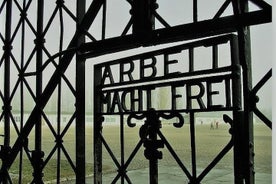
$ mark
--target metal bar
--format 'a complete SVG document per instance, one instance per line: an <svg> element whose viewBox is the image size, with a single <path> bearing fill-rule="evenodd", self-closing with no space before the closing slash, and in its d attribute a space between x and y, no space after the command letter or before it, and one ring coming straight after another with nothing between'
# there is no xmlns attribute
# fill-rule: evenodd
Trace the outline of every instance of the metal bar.
<svg viewBox="0 0 276 184"><path fill-rule="evenodd" d="M234 147L233 151L234 157L234 178L235 184L238 184L243 183L243 171L244 173L243 166L243 157L241 156L243 153L242 148L243 150L243 142L242 144L243 138L242 136L243 132L243 113L241 110L242 105L241 88L241 71L237 72L238 71L234 72L233 71L233 76L235 76L232 83L233 87L232 88L232 95L233 97L232 102L234 107L233 114L233 141ZM235 67L239 66L240 62L239 52L238 37L234 37L231 42L230 46L231 54L231 58L233 67Z"/></svg>
<svg viewBox="0 0 276 184"><path fill-rule="evenodd" d="M147 46L167 43L175 41L181 41L199 38L217 35L220 34L233 32L237 31L237 27L253 25L271 22L272 11L273 10L269 9L250 12L248 12L241 14L222 17L222 18L206 20L172 27L153 30L151 33L151 39L146 42L133 35L128 35L102 40L103 41L85 43L80 47L80 51L83 52L84 56L88 58L98 56L104 54L135 48L145 45Z"/></svg>
<svg viewBox="0 0 276 184"><path fill-rule="evenodd" d="M229 142L223 149L213 160L201 173L197 178L197 182L200 183L205 176L211 171L224 156L230 151L233 146L233 142L232 138Z"/></svg>
<svg viewBox="0 0 276 184"><path fill-rule="evenodd" d="M272 123L261 111L257 108L256 108L253 110L256 115L271 129L272 129Z"/></svg>
<svg viewBox="0 0 276 184"><path fill-rule="evenodd" d="M157 154L153 151L157 151L157 149L156 148L147 148L147 146L145 152L149 149L152 154L152 155L149 155L149 158L146 159L149 159L149 170L150 180L150 184L158 184L158 159L156 155L153 154ZM151 117L147 117L146 121L151 121L153 122L149 122L151 126L149 129L149 134L148 139L153 143L157 141L157 131L159 131L158 129L156 130L155 124L159 123L154 121L158 121L157 117L158 118L156 113L153 114L151 114ZM145 147L145 142L144 145Z"/></svg>
<svg viewBox="0 0 276 184"><path fill-rule="evenodd" d="M189 48L189 72L187 73L193 73L194 71L194 48Z"/></svg>
<svg viewBox="0 0 276 184"><path fill-rule="evenodd" d="M21 131L23 126L24 118L24 83L20 78L20 133ZM25 56L24 58L25 50L25 45L24 47L25 41L25 22L26 21L22 20L21 33L22 34L21 41L21 57L20 68L21 70L24 68L24 64ZM19 174L18 183L20 184L22 183L23 175L23 148L21 148L19 156ZM24 0L23 3L23 9L27 8L26 7L26 0Z"/></svg>
<svg viewBox="0 0 276 184"><path fill-rule="evenodd" d="M175 46L170 47L156 50L154 51L146 52L141 54L137 54L132 56L126 57L103 63L95 64L98 66L105 66L107 63L111 65L116 64L127 62L129 62L126 60L137 60L141 58L145 58L153 56L161 55L165 53L178 53L182 51L182 50L186 50L197 47L207 47L211 46L215 44L224 44L231 40L234 35L232 34L226 34L228 35L219 36L205 39L188 43L182 44Z"/></svg>
<svg viewBox="0 0 276 184"><path fill-rule="evenodd" d="M212 68L214 69L218 68L218 45L214 45L212 48L212 59L213 63L212 64Z"/></svg>
<svg viewBox="0 0 276 184"><path fill-rule="evenodd" d="M253 184L255 183L255 179L254 174L255 174L254 167L254 146L253 123L253 113L250 108L253 101L250 97L250 95L249 94L252 88L252 80L251 55L250 32L249 27L243 27L238 31L240 54L240 61L243 67L243 85L244 91L243 89L244 95L244 127L244 138L243 140L245 141L243 146L244 150L244 159L245 183L248 184ZM248 6L245 2L244 6Z"/></svg>
<svg viewBox="0 0 276 184"><path fill-rule="evenodd" d="M225 1L221 7L215 15L213 19L218 18L219 18L230 4L231 2L231 0L225 0Z"/></svg>
<svg viewBox="0 0 276 184"><path fill-rule="evenodd" d="M189 182L194 183L196 182L197 175L196 160L196 151L195 134L195 119L194 115L195 116L194 112L191 112L190 115L190 126L191 142L191 151L192 167L192 181Z"/></svg>
<svg viewBox="0 0 276 184"><path fill-rule="evenodd" d="M243 70L243 91L244 101L243 99L244 107L244 118L240 126L241 129L239 130L242 136L237 144L240 150L236 157L241 157L241 163L242 165L239 172L242 174L242 181L237 181L237 183L255 184L254 169L254 146L253 123L253 113L251 108L254 101L250 96L250 92L252 89L252 83L251 52L250 33L250 29L245 25L240 25L238 28L239 57ZM233 6L235 15L242 14L248 12L248 0L240 0L238 1L233 1Z"/></svg>
<svg viewBox="0 0 276 184"><path fill-rule="evenodd" d="M193 0L193 22L198 22L198 0Z"/></svg>
<svg viewBox="0 0 276 184"><path fill-rule="evenodd" d="M56 100L57 106L57 120L56 118L57 123L56 124L57 128L56 132L57 134L56 141L55 139L57 146L57 159L56 176L57 184L60 184L61 172L61 151L63 142L62 138L60 134L61 134L61 104L62 98L61 100L62 85L61 78L57 87L57 102ZM59 23L61 24L60 37L60 44L59 46L61 51L62 49L63 39L62 26L63 28L62 21ZM62 9L59 6L59 13L61 17L61 15ZM62 18L59 19L62 20ZM60 58L59 61L60 63Z"/></svg>
<svg viewBox="0 0 276 184"><path fill-rule="evenodd" d="M120 170L122 171L126 171L127 168L137 153L141 147L143 143L143 141L144 140L140 139L133 151L130 155L128 159L127 160L124 165L121 166ZM113 181L115 182L120 178L121 174L119 172L116 177L115 177ZM129 181L130 181L128 177L129 176L125 175L126 180ZM130 183L132 182L128 182Z"/></svg>
<svg viewBox="0 0 276 184"><path fill-rule="evenodd" d="M14 161L18 153L22 147L22 141L26 139L32 129L34 125L36 114L40 112L40 108L44 108L50 98L58 83L58 81L61 77L61 75L65 72L71 61L75 53L73 52L67 52L62 58L60 64L52 76L44 90L41 96L37 100L37 102L28 119L25 124L25 125L12 148L10 154L8 154L8 158L7 160L6 167L8 170ZM88 29L94 20L98 12L102 5L102 0L94 0L90 6L87 12L82 20L79 26L83 29ZM81 31L80 30L75 33L75 34L69 44L68 49L69 49L76 46L78 40L81 35ZM1 178L0 181L2 180Z"/></svg>
<svg viewBox="0 0 276 184"><path fill-rule="evenodd" d="M265 8L270 8L270 5L266 2L263 0L251 0L249 1L253 3L260 8L267 9Z"/></svg>
<svg viewBox="0 0 276 184"><path fill-rule="evenodd" d="M172 26L168 25L170 24L168 23L164 20L162 16L160 16L155 10L153 13L156 18L163 26L167 28Z"/></svg>
<svg viewBox="0 0 276 184"><path fill-rule="evenodd" d="M256 94L259 90L260 89L261 89L264 84L272 77L272 69L270 69L266 74L254 87L251 92L256 95Z"/></svg>
<svg viewBox="0 0 276 184"><path fill-rule="evenodd" d="M36 45L36 72L37 70L36 77L36 98L40 98L42 91L42 72L40 72L42 66L43 58L43 50L42 50L44 42L43 34L43 30L44 8L44 0L37 0L37 30L35 43ZM43 183L42 177L43 179L42 166L42 149L41 145L42 139L41 115L41 113L40 112L36 114L35 121L35 150L33 151L32 160L34 164L33 165L33 170L34 168L33 175L33 181L36 183Z"/></svg>
<svg viewBox="0 0 276 184"><path fill-rule="evenodd" d="M4 146L10 146L10 118L9 116L11 108L10 100L10 57L11 53L12 45L10 41L11 37L11 33L12 15L12 0L7 0L6 5L6 15L5 34L5 42L4 51L5 56L4 75L4 105L3 109L5 113L4 118L4 135L5 133L4 142Z"/></svg>
<svg viewBox="0 0 276 184"><path fill-rule="evenodd" d="M61 149L63 152L66 158L74 172L76 173L76 165L75 167L74 163L71 158L69 154L65 148L63 144L61 144Z"/></svg>
<svg viewBox="0 0 276 184"><path fill-rule="evenodd" d="M85 168L85 134L85 126L86 122L85 117L85 81L85 58L84 58L77 53L76 56L76 93L75 97L76 101L76 125L75 129L76 133L76 182L77 184L81 184L85 183L85 177L86 173ZM81 22L85 15L86 1L84 0L78 0L77 3L77 29L81 29L78 26ZM85 35L81 35L78 40L77 46L81 45L81 44L85 43Z"/></svg>
<svg viewBox="0 0 276 184"><path fill-rule="evenodd" d="M131 17L130 19L123 31L121 35L122 36L126 35L132 25L133 21Z"/></svg>
<svg viewBox="0 0 276 184"><path fill-rule="evenodd" d="M5 150L2 150L4 155L8 155L9 153L10 141L10 113L11 109L10 96L10 66L11 58L10 58L12 46L11 39L11 35L12 15L12 0L7 0L6 3L6 12L5 33L5 44L3 48L4 48L4 83L4 104L2 108L4 112L4 142L3 149ZM9 182L9 176L8 171L7 160L5 160L9 157L4 157L6 158L2 158L2 166L0 174L0 179L2 176L3 180L3 184L8 184Z"/></svg>
<svg viewBox="0 0 276 184"><path fill-rule="evenodd" d="M124 116L122 113L120 116L120 142L121 148L120 146L121 152L121 165L124 165L125 159L125 153L124 155L125 147L125 143L124 139L125 141L124 130ZM125 171L123 171L124 173L120 173L122 174L121 177L121 184L124 184L124 179L125 175Z"/></svg>
<svg viewBox="0 0 276 184"><path fill-rule="evenodd" d="M269 72L267 72L265 76L258 82L252 90L251 93L251 97L254 98L255 98L257 93L261 88L272 76L272 69L270 69ZM254 105L253 110L256 115L271 129L272 129L272 122L258 109L256 105Z"/></svg>
<svg viewBox="0 0 276 184"><path fill-rule="evenodd" d="M94 149L94 183L97 184L102 184L102 140L101 136L102 128L103 117L101 115L101 101L99 97L101 94L101 92L99 88L96 87L101 84L101 78L102 72L101 68L94 66L94 92L94 105L93 103L94 111L94 138L94 145L93 143Z"/></svg>
<svg viewBox="0 0 276 184"><path fill-rule="evenodd" d="M118 168L120 168L120 164L116 157L112 151L108 144L105 140L103 136L101 135L102 144L106 147L105 148L109 154L112 159L114 163L117 167Z"/></svg>
<svg viewBox="0 0 276 184"><path fill-rule="evenodd" d="M169 151L176 161L177 163L186 175L190 181L191 179L192 181L192 176L188 170L182 162L180 158L179 158L174 150L165 137L160 130L158 133L159 137L163 140L165 145Z"/></svg>
<svg viewBox="0 0 276 184"><path fill-rule="evenodd" d="M107 1L106 0L102 0L105 2L103 2L103 6L102 15L103 13L102 20L102 40L106 39L105 38L106 32L106 16L107 10L106 12L107 6Z"/></svg>

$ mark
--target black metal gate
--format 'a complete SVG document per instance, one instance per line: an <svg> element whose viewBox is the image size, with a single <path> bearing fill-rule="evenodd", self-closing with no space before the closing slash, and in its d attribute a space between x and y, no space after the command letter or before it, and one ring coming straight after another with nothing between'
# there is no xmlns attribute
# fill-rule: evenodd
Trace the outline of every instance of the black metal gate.
<svg viewBox="0 0 276 184"><path fill-rule="evenodd" d="M249 26L271 22L272 7L262 0L244 0L236 1L226 0L216 5L215 11L208 20L198 17L200 2L196 0L190 1L188 18L176 23L168 17L162 16L162 12L168 8L165 0L128 0L115 2L122 7L128 7L125 11L128 18L120 33L108 31L115 1L97 0L54 1L34 0L3 0L0 4L0 17L3 22L0 32L0 41L3 48L0 61L1 82L0 91L0 102L2 109L0 116L3 141L0 152L1 165L0 176L0 183L43 183L50 172L54 172L57 184L62 181L63 164L67 164L75 177L77 183L85 183L86 171L85 152L87 148L85 138L86 121L85 108L85 62L98 56L141 47L145 48L156 45L195 39L205 39L198 41L95 65L94 78L94 183L102 183L103 162L102 158L103 144L119 171L112 181L132 182L127 173L128 168L140 147L145 146L145 156L149 161L150 183L158 183L158 160L162 158L162 150L166 148L176 161L190 183L199 183L230 149L234 147L234 173L235 183L254 183L254 163L253 112L268 126L272 127L272 122L257 109L257 92L272 76L271 69L256 86L252 86L252 79ZM233 115L224 115L225 122L229 123L230 133L230 140L204 170L198 174L197 166L195 136L195 120L197 112L229 111ZM177 122L172 125L177 128L185 127L190 122L190 130L192 171L190 172L162 132L163 120L176 118ZM120 163L105 139L103 125L109 115L119 116L120 132ZM137 119L143 122L140 129L139 140L127 159L124 154L124 123L130 128L136 126L132 119ZM212 57L210 67L203 70L197 70L194 66L195 48L205 47L210 49ZM152 94L158 89L169 88L171 104L163 109L156 108L152 102ZM174 71L172 66L179 62L169 57L184 50L188 53L186 61L188 67L186 71ZM229 44L230 64L221 68L218 47ZM44 137L44 123L50 134L52 148L46 151L44 145L48 138ZM177 91L182 87L185 92L185 104L180 109L178 102L184 95ZM66 136L74 138L75 148L69 151ZM54 171L47 171L53 157L57 160ZM31 179L25 182L26 164L28 169L32 170ZM213 84L220 84L225 88L223 92L212 89ZM160 56L163 58L163 70L161 75L158 68ZM223 93L223 102L218 103L213 97ZM69 98L74 99L73 103L66 104ZM10 171L12 167L17 169L15 174ZM115 75L111 72L118 70L120 73ZM192 92L195 86L199 93ZM52 120L49 112L55 114ZM249 5L255 6L251 11ZM73 74L66 71L72 70ZM195 102L197 107L192 106Z"/></svg>
<svg viewBox="0 0 276 184"><path fill-rule="evenodd" d="M102 163L102 144L104 145L118 169L118 174L111 183L116 183L120 177L130 183L132 183L127 174L128 167L143 144L145 148L144 152L145 158L149 160L149 169L150 183L158 183L158 160L162 158L162 152L157 149L166 147L186 176L190 183L200 183L208 173L224 156L233 146L239 145L241 140L237 135L241 134L242 111L241 96L241 69L238 58L238 47L237 36L233 35L225 35L227 36L218 37L155 51L96 65L94 69L95 73L95 89L94 94L95 104L94 108L95 124L94 135L95 145L95 183L101 183ZM223 118L225 122L230 124L230 133L232 136L229 141L225 146L202 172L197 175L197 164L195 134L195 117L197 113L204 112L211 112L213 111L228 111L232 112L232 118L225 114ZM124 163L124 154L125 150L124 139L121 140L120 163L103 136L105 130L104 125L108 124L103 118L109 115L118 115L120 123L120 135L124 138L124 124L127 124L130 128L136 126L132 119L144 120L144 124L140 127L139 134L140 138L136 146L131 153L128 159ZM190 124L191 157L192 159L192 173L187 169L187 165L180 158L162 132L161 128L163 124L160 118L167 119L177 118L177 122L171 124L178 129L184 126L184 114L188 114L188 124ZM196 64L194 60L194 50L203 46L212 52L212 59L207 59L203 62L211 62L209 69L195 68ZM154 106L153 98L157 91L161 91L168 87L170 92L165 96L169 99L169 106L158 109ZM219 53L218 48L228 44L231 57L229 64L224 66L218 58ZM189 53L186 60L182 55L182 60L175 60L169 59L173 55L182 53L186 51ZM182 64L187 61L189 70L183 67L178 66L175 72L170 65ZM219 83L224 87L223 93L213 89L214 85ZM222 95L224 100L216 102L213 95ZM236 147L234 157L240 159L240 151ZM235 175L240 175L240 171L236 168ZM235 160L235 166L239 165L240 161ZM138 75L135 75L135 68L139 70ZM159 101L165 100L160 96ZM184 104L176 103L181 100ZM198 88L196 92L192 89ZM116 72L119 76L115 76ZM180 89L183 93L179 93ZM236 182L240 182L237 178ZM163 67L160 66L162 62Z"/></svg>

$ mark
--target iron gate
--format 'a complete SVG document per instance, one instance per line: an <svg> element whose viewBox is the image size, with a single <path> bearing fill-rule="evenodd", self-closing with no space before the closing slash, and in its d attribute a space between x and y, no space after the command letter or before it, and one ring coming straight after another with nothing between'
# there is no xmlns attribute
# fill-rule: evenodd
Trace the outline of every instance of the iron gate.
<svg viewBox="0 0 276 184"><path fill-rule="evenodd" d="M177 46L165 49L108 62L95 65L94 69L95 73L95 87L94 94L95 104L94 108L95 124L94 135L95 145L95 179L94 183L101 183L102 164L105 160L102 159L102 143L117 167L118 174L114 178L112 183L116 183L120 177L130 183L132 183L127 174L128 167L141 147L145 147L144 153L145 158L149 160L149 167L150 183L158 183L158 159L162 159L162 152L157 149L166 147L172 155L181 169L188 179L190 183L200 183L209 172L228 152L234 145L237 146L241 140L238 136L241 129L241 123L232 123L235 122L242 122L241 117L242 112L241 95L241 69L238 58L238 47L237 36L233 35L224 36ZM232 118L225 114L223 118L225 122L230 124L230 132L233 136L225 146L201 173L197 176L197 164L195 134L195 117L198 112L227 111L232 112ZM139 133L140 138L137 144L125 162L125 147L124 139L121 140L120 163L104 137L105 125L104 117L112 115L118 115L120 124L120 136L126 138L124 130L124 124L127 124L130 128L136 126L132 119L144 120L144 124L141 127ZM190 126L191 153L192 163L192 173L187 169L187 165L174 150L174 148L164 135L161 128L163 124L160 118L167 119L177 118L177 122L172 125L177 128L182 128L184 124L184 113L189 115L188 122ZM193 51L200 47L211 48L212 56L209 61L206 57L204 62L211 62L209 69L195 68L196 64L194 60L195 55ZM154 108L153 98L157 91L162 91L165 87L169 87L169 92L166 96L169 100L169 107L164 107L161 109ZM218 59L219 51L224 44L229 44L229 50L231 57L229 63L225 65ZM174 55L182 53L186 51L189 53L186 60L182 57L178 60L169 59ZM240 153L236 147L234 157L236 167L240 162ZM178 66L174 72L171 66L179 64L187 61L186 68ZM224 91L213 90L213 87L219 83L223 85ZM213 99L215 95L222 95L225 99L218 102ZM159 101L164 100L160 94ZM236 168L237 175L241 172ZM181 100L184 104L176 103ZM193 90L196 86L197 91ZM184 91L180 94L179 90ZM138 72L134 70L138 68Z"/></svg>
<svg viewBox="0 0 276 184"><path fill-rule="evenodd" d="M253 112L271 128L272 122L258 110L256 94L272 75L271 69L267 74L254 88L252 84L252 80L249 26L264 23L271 22L271 6L262 0L238 1L226 0L218 6L211 19L203 20L198 17L200 1L195 0L191 1L189 19L177 23L166 20L158 10L166 7L165 1L145 0L141 1L135 0L117 1L129 7L126 11L129 18L124 26L121 33L108 33L107 20L110 9L109 5L110 1L102 0L85 1L79 0L72 2L60 0L55 1L31 0L2 0L0 7L0 17L6 24L0 29L0 38L3 49L0 62L1 75L0 101L2 108L0 119L3 126L3 141L0 154L1 162L0 183L23 183L23 165L29 165L33 173L30 183L43 183L49 172L45 171L54 155L57 159L56 170L56 179L59 184L61 180L62 164L62 154L76 177L76 183L85 183L85 82L85 61L98 56L139 47L146 47L154 45L214 36L221 34L232 33L237 35L236 41L238 46L231 47L239 50L231 53L239 53L233 61L240 62L242 70L242 77L243 107L241 112L234 113L233 118L242 119L241 128L235 128L233 120L225 115L225 120L233 126L233 139L201 175L196 176L196 162L194 152L192 152L193 162L193 170L192 174L187 171L185 165L178 161L180 166L190 181L195 183L201 180L231 146L234 145L234 154L241 157L235 157L234 163L235 183L254 183L254 170ZM149 153L156 152L158 159L160 156L156 149L160 147L166 146L174 156L178 160L172 149L159 128L158 118L170 118L176 116L180 122L175 126L179 126L184 122L181 113L189 112L192 134L195 111L190 108L179 110L170 115L157 109L150 111L157 116L152 120L146 113L150 108L143 112L138 116L129 112L129 125L132 126L131 119L135 117L139 119L145 116L150 119L142 126L141 132L147 131L137 145L137 150L143 143ZM95 152L95 183L101 183L101 146L105 143L101 133L102 120L99 98L94 98L95 122L94 142ZM52 149L43 151L43 123L45 123L53 140ZM68 151L65 139L71 128L75 133L75 151ZM126 173L127 165L131 158L126 162L118 163L114 157L115 163L120 171L114 181L120 178L128 179ZM70 98L75 98L75 103L64 105L70 109L64 110L62 105L65 101L61 86L66 86ZM212 47L213 57L213 68L219 71L216 55L218 43L209 40L207 44ZM151 161L152 177L157 175L156 158L148 157ZM95 69L95 84L101 84L101 72ZM10 171L11 167L19 168L16 174L17 181L13 181ZM123 77L130 77L130 71L122 65ZM72 65L72 60L76 60L73 68L74 72L72 76L66 72ZM229 93L226 98L228 105L224 110L233 110L230 102ZM51 119L48 112L54 109L55 119ZM219 106L214 105L208 110L221 110ZM106 78L112 79L108 70L104 72ZM65 123L62 127L62 121L66 112L69 117L64 119ZM254 5L253 11L248 8L249 2ZM56 106L50 107L50 101L56 101ZM231 11L230 15L223 15L230 7ZM152 130L149 121L157 124ZM124 113L119 112L122 125ZM202 110L199 96L195 96ZM154 69L146 64L141 67ZM147 73L142 74L143 78L147 79ZM122 110L133 110L122 106ZM96 34L93 28L100 28ZM194 79L187 79L192 85ZM190 71L196 73L191 65ZM200 91L204 88L198 83ZM101 21L96 21L97 17L101 17ZM219 80L212 76L210 80ZM184 47L193 48L192 44ZM193 63L192 54L189 62ZM175 100L179 96L175 92ZM168 66L175 62L169 61ZM26 105L29 100L33 103ZM194 49L187 49L192 53ZM212 106L211 99L208 106ZM73 24L77 25L72 29Z"/></svg>

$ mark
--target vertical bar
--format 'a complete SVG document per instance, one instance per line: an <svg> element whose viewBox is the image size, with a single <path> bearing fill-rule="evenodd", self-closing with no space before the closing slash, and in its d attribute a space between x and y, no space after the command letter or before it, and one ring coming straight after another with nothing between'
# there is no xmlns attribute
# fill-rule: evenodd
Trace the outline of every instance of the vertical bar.
<svg viewBox="0 0 276 184"><path fill-rule="evenodd" d="M81 184L85 183L85 128L85 75L85 58L81 57L77 52L76 59L76 182L77 184ZM77 3L77 26L80 24L85 14L85 7L86 1L84 0L78 0ZM80 44L85 43L85 37L86 36L82 35L78 38L77 46L82 45ZM81 29L83 28L77 27L77 29Z"/></svg>
<svg viewBox="0 0 276 184"><path fill-rule="evenodd" d="M252 89L252 79L251 56L251 47L250 34L250 30L248 26L240 27L238 29L239 54L239 58L243 69L243 85L244 107L244 113L243 130L242 134L243 136L242 141L243 139L242 146L243 152L242 156L243 160L243 171L244 179L246 184L255 184L254 169L254 150L253 119L252 102L254 103L254 99L251 99L250 92ZM244 13L248 12L248 0L238 0L233 2L234 13L237 14Z"/></svg>
<svg viewBox="0 0 276 184"><path fill-rule="evenodd" d="M0 177L3 177L3 182L4 184L8 184L9 183L7 167L6 168L7 156L9 151L10 143L10 110L11 112L10 95L10 56L12 47L11 42L11 33L12 13L12 0L7 0L6 5L6 12L5 33L5 39L4 52L5 56L4 75L4 104L2 108L3 108L4 114L4 138L3 155L5 155L2 159L2 164L1 173Z"/></svg>
<svg viewBox="0 0 276 184"><path fill-rule="evenodd" d="M122 113L120 116L120 134L121 150L121 165L124 165L125 160L124 156L125 158L124 151L124 116ZM121 184L124 184L125 173L124 175L122 172L121 179Z"/></svg>
<svg viewBox="0 0 276 184"><path fill-rule="evenodd" d="M250 38L250 34L249 27L246 27L239 31L238 34L239 38L240 58L243 68L243 82L244 104L244 124L245 122L244 129L244 138L243 140L245 141L243 146L244 150L245 178L246 183L250 184L254 184L255 183L254 174L254 146L253 123L253 112L251 108L252 106L252 101L254 104L254 99L252 99L250 95L250 91L252 90L252 74L251 61Z"/></svg>
<svg viewBox="0 0 276 184"><path fill-rule="evenodd" d="M197 176L196 167L196 151L195 134L195 123L194 112L191 112L190 115L190 127L191 141L191 145L192 167L192 175L193 181L190 183L195 183L196 181Z"/></svg>
<svg viewBox="0 0 276 184"><path fill-rule="evenodd" d="M106 27L106 12L107 4L106 0L103 0L103 10L102 25L102 40L105 39Z"/></svg>
<svg viewBox="0 0 276 184"><path fill-rule="evenodd" d="M22 130L24 119L24 82L21 78L20 85L20 133ZM23 69L24 67L24 62L25 56L24 58L25 50L25 20L22 20L22 24L21 28L22 28L21 34L22 32L21 43L21 59L20 68ZM22 182L23 174L22 176L23 170L23 148L21 148L19 158L19 176L18 183L21 184ZM27 8L26 7L26 0L24 0L23 3L23 9Z"/></svg>
<svg viewBox="0 0 276 184"><path fill-rule="evenodd" d="M149 133L148 138L144 143L144 147L146 147L146 149L144 153L146 158L149 159L149 170L150 180L150 184L158 184L158 154L159 154L157 142L157 132L161 126L161 121L160 123L159 118L155 110L152 111L150 110L149 109L145 124L146 123L147 123L149 127L148 131Z"/></svg>
<svg viewBox="0 0 276 184"><path fill-rule="evenodd" d="M56 138L57 152L57 167L56 176L57 184L61 183L60 182L61 174L61 153L62 145L61 130L61 104L62 99L61 95L62 89L62 84L61 79L59 79L57 89L58 87L57 104L57 135L58 137ZM59 0L56 2L57 4L59 14L60 30L59 47L59 51L60 53L63 49L64 28L64 26L62 6L64 2L63 2ZM59 63L60 65L61 56L59 58Z"/></svg>
<svg viewBox="0 0 276 184"><path fill-rule="evenodd" d="M4 113L5 111L4 120L4 126L5 124L4 131L5 135L4 140L4 146L10 146L10 112L11 108L10 99L10 56L12 47L11 44L11 22L12 2L11 0L7 0L6 5L6 11L5 38L5 44L4 48L5 52L5 58L4 77Z"/></svg>
<svg viewBox="0 0 276 184"><path fill-rule="evenodd" d="M214 69L218 68L218 45L213 45L212 48L212 68Z"/></svg>
<svg viewBox="0 0 276 184"><path fill-rule="evenodd" d="M102 142L101 137L102 127L102 123L103 119L101 115L101 98L100 100L101 92L101 88L100 90L99 86L101 83L102 69L99 67L94 67L94 114L93 112L94 118L94 184L102 184Z"/></svg>
<svg viewBox="0 0 276 184"><path fill-rule="evenodd" d="M197 22L198 20L198 0L193 0L193 22Z"/></svg>
<svg viewBox="0 0 276 184"><path fill-rule="evenodd" d="M57 103L57 120L57 135L58 137L56 141L57 145L57 169L56 176L57 184L60 184L61 168L61 153L62 141L60 136L61 132L61 91L62 89L61 80L59 80L58 88ZM62 38L61 41L62 43Z"/></svg>
<svg viewBox="0 0 276 184"><path fill-rule="evenodd" d="M36 99L40 98L42 91L42 74L41 70L43 59L43 50L44 39L42 33L43 35L43 24L44 4L44 0L37 0L37 33L35 42L36 46L36 72L37 70L36 79ZM42 158L41 137L42 133L41 126L41 114L40 112L36 114L35 129L35 149L32 156L33 162L37 164L33 164L34 174L33 172L34 182L37 183L42 183L42 167L41 169L42 163Z"/></svg>
<svg viewBox="0 0 276 184"><path fill-rule="evenodd" d="M189 72L193 72L194 70L194 48L189 48Z"/></svg>
<svg viewBox="0 0 276 184"><path fill-rule="evenodd" d="M243 140L242 134L243 132L243 117L241 109L241 103L242 99L241 94L241 83L239 65L239 57L238 52L239 54L238 45L238 40L236 36L231 40L230 47L231 45L231 57L232 65L235 70L233 72L232 91L232 95L233 99L232 100L234 109L233 112L233 131L234 153L234 170L235 184L242 184L243 182L243 161L241 156L243 153L242 148L243 150L243 144L241 144Z"/></svg>

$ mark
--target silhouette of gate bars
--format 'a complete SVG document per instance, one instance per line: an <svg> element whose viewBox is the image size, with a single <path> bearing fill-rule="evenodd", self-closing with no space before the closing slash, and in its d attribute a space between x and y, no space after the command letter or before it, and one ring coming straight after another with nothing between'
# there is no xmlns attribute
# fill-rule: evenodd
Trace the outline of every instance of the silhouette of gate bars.
<svg viewBox="0 0 276 184"><path fill-rule="evenodd" d="M271 69L267 74L254 88L252 84L252 80L249 26L264 23L271 22L271 6L262 0L245 0L235 1L227 0L220 6L212 19L204 20L198 20L198 0L193 0L192 22L178 25L171 25L158 12L158 1L143 0L145 1L129 0L123 1L133 8L129 21L123 29L122 34L112 37L106 37L106 21L108 0L95 0L91 1L75 0L74 10L68 6L67 1L60 0L54 1L51 15L46 14L46 1L40 0L25 0L21 1L15 0L2 0L0 7L0 17L4 19L5 25L0 32L0 38L3 49L0 63L0 67L4 80L0 90L2 109L0 120L4 128L3 139L4 139L0 154L2 162L0 176L0 183L14 183L9 172L11 166L15 165L15 160L19 157L18 183L23 183L22 166L22 154L25 153L33 170L33 178L31 183L43 183L43 171L53 155L57 152L58 162L56 178L59 184L61 171L60 162L60 153L63 152L76 177L76 183L85 183L85 83L85 60L88 58L144 46L150 46L160 44L206 37L233 32L238 34L239 58L243 71L243 100L244 108L241 116L245 121L241 130L242 134L241 141L236 146L237 155L241 155L243 162L233 161L240 164L235 166L235 183L254 183L254 167L253 112L271 128L272 122L262 114L256 106L257 101L256 94L272 75ZM65 83L75 99L75 108L63 131L60 126L62 111L61 103L62 99L61 80ZM44 160L44 151L42 147L42 121L46 122L55 140L54 147ZM76 146L75 163L64 145L63 138L70 128L75 121ZM56 130L44 110L57 88L57 125ZM16 93L20 93L20 126L16 123L12 107ZM59 21L60 39L52 40L47 36L51 27L55 25L54 21L57 14ZM89 28L94 26L95 19L98 15L102 17L101 28L101 35L98 39L89 32ZM75 86L68 78L65 72L74 58L76 58L75 78ZM69 34L71 38L65 50L65 31L65 14L69 23L72 30L72 23L76 25L73 33ZM27 118L23 117L26 110L25 99L26 92L34 103ZM96 126L94 146L98 146L102 143L100 137L101 128ZM57 41L58 48L52 53L47 50L51 47L47 45L48 38L52 42ZM51 65L55 69L51 76L44 84L46 69ZM29 145L30 133L34 128L34 149L30 150ZM99 167L95 164L95 181L101 184ZM233 9L233 15L223 16L224 12L231 5ZM254 11L248 11L248 3L252 3L259 9ZM17 80L13 87L11 78L15 69L17 76ZM14 128L17 136L13 144L11 133ZM31 49L26 35L29 35L34 42ZM156 30L154 20L159 21L162 26ZM30 85L29 78L35 77L34 82L35 86ZM36 15L28 14L31 10L36 10ZM29 69L30 64L35 63L33 68ZM88 39L92 42L87 42L84 38ZM132 25L133 31L129 33ZM87 9L85 4L89 5Z"/></svg>

